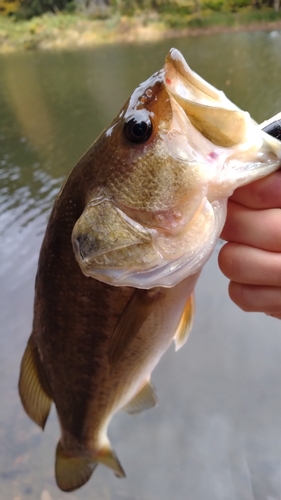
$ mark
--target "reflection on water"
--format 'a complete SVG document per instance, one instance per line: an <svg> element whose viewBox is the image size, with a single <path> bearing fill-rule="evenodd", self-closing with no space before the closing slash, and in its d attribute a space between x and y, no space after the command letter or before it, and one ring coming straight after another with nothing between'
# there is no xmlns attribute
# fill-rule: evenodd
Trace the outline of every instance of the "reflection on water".
<svg viewBox="0 0 281 500"><path fill-rule="evenodd" d="M13 54L0 57L0 290L0 435L2 452L0 456L0 500L15 499L53 500L66 499L163 500L193 498L197 500L281 499L281 394L280 388L281 366L280 322L264 316L242 313L227 298L227 283L217 270L216 253L205 269L197 289L197 313L194 330L186 347L175 355L171 348L152 377L158 392L160 404L156 409L135 417L119 414L110 426L110 437L128 476L126 480L117 480L109 470L99 467L90 482L81 490L71 494L62 494L55 485L53 474L53 457L59 433L55 412L50 415L44 434L26 417L19 403L17 384L20 359L31 328L33 288L39 249L50 208L63 180L80 156L115 115L136 85L162 66L165 55L172 45L181 50L192 67L260 121L280 111L281 37L279 33L242 33L187 39L170 40L155 44L103 47L93 50L57 53L33 53Z"/></svg>

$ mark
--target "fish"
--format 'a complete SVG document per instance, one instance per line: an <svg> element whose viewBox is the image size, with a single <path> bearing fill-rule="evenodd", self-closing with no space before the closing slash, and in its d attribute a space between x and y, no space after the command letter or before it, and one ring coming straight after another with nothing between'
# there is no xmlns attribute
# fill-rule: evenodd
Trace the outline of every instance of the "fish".
<svg viewBox="0 0 281 500"><path fill-rule="evenodd" d="M136 88L114 120L80 159L67 178L53 206L41 248L35 285L33 329L21 362L19 381L19 394L26 413L43 430L53 402L60 422L61 436L56 449L55 474L57 485L62 491L73 491L87 482L98 464L103 464L113 471L117 477L125 477L125 472L107 436L109 422L120 409L133 414L155 407L157 398L150 374L174 340L177 350L185 344L192 326L194 314L194 289L202 268L210 256L225 222L227 199L237 187L267 175L281 167L281 141L263 131L247 112L240 109L218 90L193 71L177 49L171 49L165 60L164 66Z"/></svg>

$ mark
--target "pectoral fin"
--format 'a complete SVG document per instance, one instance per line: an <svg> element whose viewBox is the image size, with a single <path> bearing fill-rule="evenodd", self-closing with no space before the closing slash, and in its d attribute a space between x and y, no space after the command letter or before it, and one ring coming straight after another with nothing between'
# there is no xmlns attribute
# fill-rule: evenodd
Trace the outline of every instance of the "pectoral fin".
<svg viewBox="0 0 281 500"><path fill-rule="evenodd" d="M187 340L192 327L195 307L194 294L192 293L189 298L186 304L177 329L174 337L175 345L175 351L179 350L184 344Z"/></svg>
<svg viewBox="0 0 281 500"><path fill-rule="evenodd" d="M157 399L153 385L148 380L141 389L123 409L125 412L132 414L139 413L143 411L151 408L157 405Z"/></svg>
<svg viewBox="0 0 281 500"><path fill-rule="evenodd" d="M108 355L109 363L112 370L116 364L135 338L143 324L154 309L155 302L161 293L160 288L149 290L142 290L138 289L134 292L122 313L111 337Z"/></svg>
<svg viewBox="0 0 281 500"><path fill-rule="evenodd" d="M40 359L39 354L32 335L31 335L22 359L20 370L19 387L19 392L23 406L29 417L43 429L50 411L52 401L51 390L42 364Z"/></svg>

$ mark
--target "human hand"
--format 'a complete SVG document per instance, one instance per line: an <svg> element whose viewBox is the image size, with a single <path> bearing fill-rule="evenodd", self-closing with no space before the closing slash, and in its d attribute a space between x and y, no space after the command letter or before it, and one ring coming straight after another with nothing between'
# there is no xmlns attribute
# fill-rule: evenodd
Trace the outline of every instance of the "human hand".
<svg viewBox="0 0 281 500"><path fill-rule="evenodd" d="M237 189L229 200L227 219L220 238L228 241L219 252L219 265L221 270L230 281L229 288L229 296L243 311L253 311L262 312L275 317L281 319L281 189L281 169L265 178Z"/></svg>

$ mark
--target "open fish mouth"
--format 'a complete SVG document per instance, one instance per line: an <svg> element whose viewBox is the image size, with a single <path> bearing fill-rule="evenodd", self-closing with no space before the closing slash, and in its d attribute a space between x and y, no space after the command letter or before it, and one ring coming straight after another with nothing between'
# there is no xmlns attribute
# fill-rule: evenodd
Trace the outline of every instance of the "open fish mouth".
<svg viewBox="0 0 281 500"><path fill-rule="evenodd" d="M212 143L212 147L217 146L228 148L246 142L251 136L255 123L251 118L248 112L244 112L228 99L222 91L218 90L193 71L191 69L180 52L176 49L172 49L167 56L164 69L165 77L165 85L170 95L185 112L195 129L201 132L202 136L207 139ZM174 115L177 115L177 110L173 109Z"/></svg>
<svg viewBox="0 0 281 500"><path fill-rule="evenodd" d="M206 167L201 173L212 186L212 177L215 178L215 183L223 189L218 195L226 197L231 195L235 188L249 181L248 174L250 170L259 170L261 177L263 168L267 169L270 162L274 163L277 157L281 159L280 142L263 131L265 124L272 121L275 117L259 125L253 120L248 112L242 110L229 100L224 93L207 82L191 69L180 52L176 49L171 49L166 59L164 68L165 84L170 97L173 114L170 132L181 131L179 135L180 139L169 145L172 153L176 156L189 161L197 161ZM212 200L212 192L208 189L208 199ZM232 169L234 175L228 175ZM227 192L227 182L230 188Z"/></svg>
<svg viewBox="0 0 281 500"><path fill-rule="evenodd" d="M161 148L165 149L163 164L170 161L177 165L190 193L190 199L184 201L180 211L182 215L173 228L163 223L162 228L146 222L146 217L134 217L134 207L127 207L121 203L104 188L104 194L97 203L91 201L75 225L72 236L74 253L83 273L108 284L118 286L129 286L148 289L157 286L172 287L188 276L200 271L212 252L225 222L227 199L236 188L266 175L278 168L281 156L280 142L262 131L247 112L241 110L227 98L223 92L218 90L192 71L179 51L173 48L167 56L163 70L156 74L163 80L163 86L170 102L171 114L169 126L160 130ZM175 205L169 208L172 214ZM135 190L140 189L136 183Z"/></svg>

